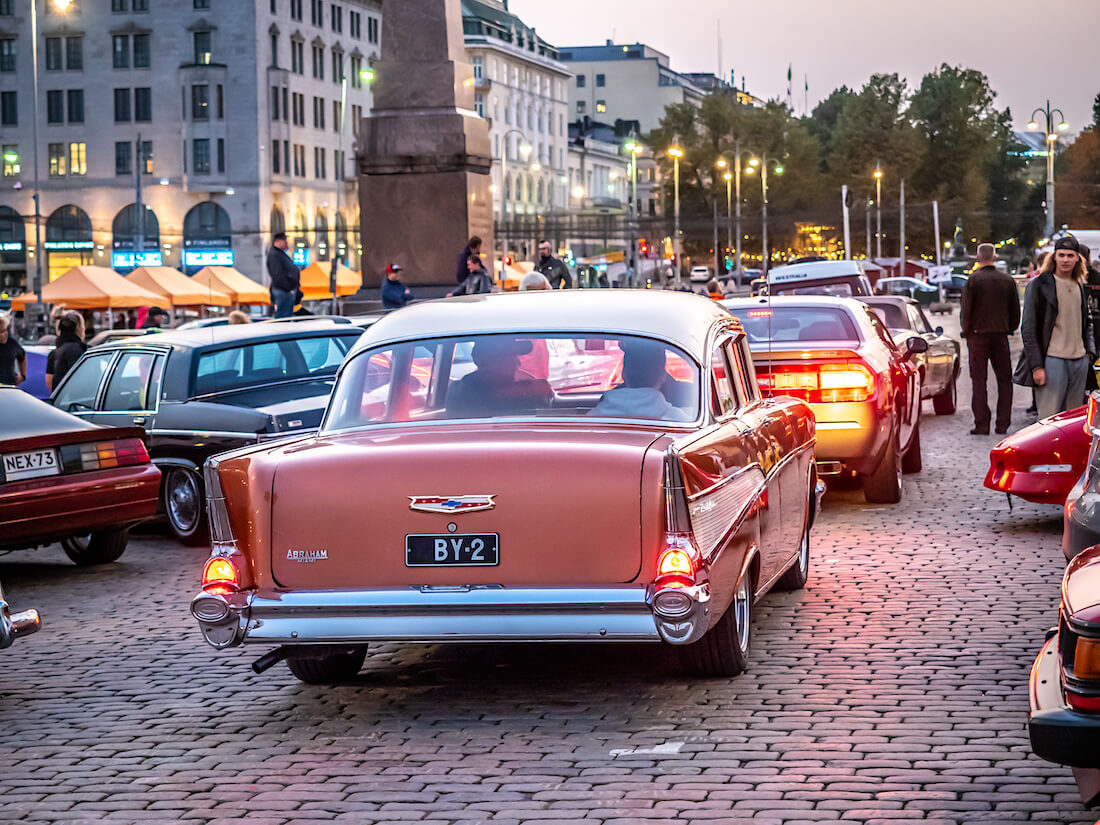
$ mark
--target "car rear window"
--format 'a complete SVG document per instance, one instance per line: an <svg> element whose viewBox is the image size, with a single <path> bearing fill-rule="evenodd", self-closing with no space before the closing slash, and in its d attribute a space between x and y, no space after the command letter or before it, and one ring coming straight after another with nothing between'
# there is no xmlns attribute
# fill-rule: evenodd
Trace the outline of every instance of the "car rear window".
<svg viewBox="0 0 1100 825"><path fill-rule="evenodd" d="M699 413L699 366L673 345L633 336L606 335L580 338L556 334L476 336L429 340L391 345L358 354L345 368L335 389L324 428L334 430L382 423L506 417L543 418L577 417L650 419L677 422L695 421Z"/></svg>
<svg viewBox="0 0 1100 825"><path fill-rule="evenodd" d="M770 307L762 304L758 306L731 306L730 311L741 320L750 343L771 341L777 343L791 342L832 341L859 343L859 338L855 322L845 310L832 307Z"/></svg>
<svg viewBox="0 0 1100 825"><path fill-rule="evenodd" d="M358 336L357 330L356 334L291 338L242 345L201 353L196 363L191 396L198 396L289 380L312 377L333 375Z"/></svg>
<svg viewBox="0 0 1100 825"><path fill-rule="evenodd" d="M893 330L900 330L909 329L910 326L903 308L895 304L874 304L870 307L878 316L887 328Z"/></svg>

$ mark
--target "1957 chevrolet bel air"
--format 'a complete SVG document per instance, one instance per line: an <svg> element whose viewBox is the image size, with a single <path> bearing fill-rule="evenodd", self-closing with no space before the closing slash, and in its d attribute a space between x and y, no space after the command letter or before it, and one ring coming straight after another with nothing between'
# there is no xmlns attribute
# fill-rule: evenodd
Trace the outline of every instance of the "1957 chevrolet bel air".
<svg viewBox="0 0 1100 825"><path fill-rule="evenodd" d="M358 342L343 363L319 433L302 438L240 449L214 457L204 466L213 548L191 608L206 640L217 649L243 644L277 646L252 665L259 672L284 659L298 679L316 684L345 680L357 674L371 641L422 643L528 641L654 642L678 646L689 669L703 676L736 675L748 665L753 603L771 588L801 589L809 573L809 536L824 488L814 474L815 421L808 404L788 397L761 398L741 324L714 302L693 295L617 290L478 295L413 305L378 322Z"/></svg>

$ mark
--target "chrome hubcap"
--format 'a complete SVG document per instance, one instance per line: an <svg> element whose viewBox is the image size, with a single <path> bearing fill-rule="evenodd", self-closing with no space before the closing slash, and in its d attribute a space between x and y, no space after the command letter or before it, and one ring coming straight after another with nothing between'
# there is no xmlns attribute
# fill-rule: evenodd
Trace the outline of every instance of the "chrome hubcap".
<svg viewBox="0 0 1100 825"><path fill-rule="evenodd" d="M201 505L200 500L197 481L192 473L185 470L175 470L169 478L166 499L166 509L173 524L181 533L189 533L194 530L197 524Z"/></svg>
<svg viewBox="0 0 1100 825"><path fill-rule="evenodd" d="M807 530L804 534L800 550L799 559L799 569L802 575L806 575L808 571L809 559L809 531Z"/></svg>
<svg viewBox="0 0 1100 825"><path fill-rule="evenodd" d="M742 577L738 584L734 599L733 607L737 623L738 644L742 652L747 650L749 641L751 600L746 578Z"/></svg>

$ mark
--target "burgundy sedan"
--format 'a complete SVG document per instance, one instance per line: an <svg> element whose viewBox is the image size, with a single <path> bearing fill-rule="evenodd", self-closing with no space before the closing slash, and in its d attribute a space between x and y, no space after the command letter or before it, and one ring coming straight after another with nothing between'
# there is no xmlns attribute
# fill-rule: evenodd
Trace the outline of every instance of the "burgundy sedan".
<svg viewBox="0 0 1100 825"><path fill-rule="evenodd" d="M1084 471L1088 459L1091 437L1085 428L1087 407L1083 406L1039 421L1003 439L990 451L990 467L984 482L984 487L1019 497L1031 502L1045 504L1064 504L1071 490Z"/></svg>
<svg viewBox="0 0 1100 825"><path fill-rule="evenodd" d="M150 462L141 427L103 427L85 421L53 407L14 387L0 387L0 490L0 550L28 548L60 541L67 555L80 566L115 561L125 550L131 525L156 515L161 472Z"/></svg>

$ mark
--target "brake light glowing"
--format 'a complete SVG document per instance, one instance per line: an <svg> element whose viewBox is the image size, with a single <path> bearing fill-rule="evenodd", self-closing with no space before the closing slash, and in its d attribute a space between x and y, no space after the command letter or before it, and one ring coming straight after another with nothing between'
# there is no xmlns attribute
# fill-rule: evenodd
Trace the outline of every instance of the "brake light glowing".
<svg viewBox="0 0 1100 825"><path fill-rule="evenodd" d="M694 567L690 557L684 550L674 548L665 551L662 555L658 567L658 576L694 576Z"/></svg>
<svg viewBox="0 0 1100 825"><path fill-rule="evenodd" d="M700 563L699 554L689 536L682 534L669 534L666 539L665 548L658 559L655 581L663 587L682 587L695 585Z"/></svg>
<svg viewBox="0 0 1100 825"><path fill-rule="evenodd" d="M238 572L230 560L223 557L213 557L207 561L202 574L202 589L208 592L226 595L239 589Z"/></svg>
<svg viewBox="0 0 1100 825"><path fill-rule="evenodd" d="M751 318L760 318L771 317L773 313L771 310L751 310L746 314Z"/></svg>
<svg viewBox="0 0 1100 825"><path fill-rule="evenodd" d="M800 364L782 365L773 372L759 371L756 379L761 389L776 394L790 395L812 403L863 402L873 397L875 390L875 376L864 363L850 362L830 362L818 364Z"/></svg>
<svg viewBox="0 0 1100 825"><path fill-rule="evenodd" d="M145 464L149 463L149 456L144 441L138 437L101 442L65 445L60 448L62 464L66 472L81 472Z"/></svg>
<svg viewBox="0 0 1100 825"><path fill-rule="evenodd" d="M1090 713L1100 712L1100 696L1085 696L1067 690L1065 694L1067 702L1073 710L1081 712Z"/></svg>

